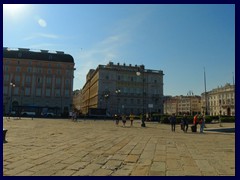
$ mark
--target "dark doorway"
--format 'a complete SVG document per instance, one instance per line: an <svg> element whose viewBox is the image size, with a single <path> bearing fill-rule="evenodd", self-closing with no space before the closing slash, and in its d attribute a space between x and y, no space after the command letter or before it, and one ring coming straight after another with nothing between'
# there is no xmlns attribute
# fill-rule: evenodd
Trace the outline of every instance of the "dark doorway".
<svg viewBox="0 0 240 180"><path fill-rule="evenodd" d="M231 114L231 110L228 106L227 111L227 115L230 116Z"/></svg>

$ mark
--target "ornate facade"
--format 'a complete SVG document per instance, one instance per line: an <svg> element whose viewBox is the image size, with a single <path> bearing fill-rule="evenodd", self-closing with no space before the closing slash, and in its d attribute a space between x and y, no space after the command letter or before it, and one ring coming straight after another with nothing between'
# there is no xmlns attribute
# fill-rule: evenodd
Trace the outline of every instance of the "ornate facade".
<svg viewBox="0 0 240 180"><path fill-rule="evenodd" d="M71 109L72 103L73 80L74 76L74 60L72 56L59 51L52 53L48 52L48 50L42 50L39 52L29 50L31 49L19 48L15 50L7 48L3 48L3 112L6 113L19 110L17 107L27 108L32 106L32 110L37 114L35 115L40 115L43 108L52 108L56 113L60 114Z"/></svg>
<svg viewBox="0 0 240 180"><path fill-rule="evenodd" d="M183 115L181 114L193 115L201 112L201 97L199 96L195 96L191 95L193 96L180 96L170 97L166 97L164 103L164 114L170 114Z"/></svg>
<svg viewBox="0 0 240 180"><path fill-rule="evenodd" d="M99 65L96 70L91 69L87 75L85 84L81 91L81 110L83 114L87 114L90 108L106 109L108 114L112 115L118 113L122 113L129 114L131 113L138 114L150 112L156 112L163 113L163 71L146 69L143 65L139 66L135 65L135 66L123 64L124 65L116 64L111 62L106 65Z"/></svg>
<svg viewBox="0 0 240 180"><path fill-rule="evenodd" d="M212 116L220 115L235 116L235 85L232 85L228 83L225 86L216 88L206 93L207 95L207 106L208 114ZM206 108L205 93L203 93L202 96L202 108L204 109Z"/></svg>

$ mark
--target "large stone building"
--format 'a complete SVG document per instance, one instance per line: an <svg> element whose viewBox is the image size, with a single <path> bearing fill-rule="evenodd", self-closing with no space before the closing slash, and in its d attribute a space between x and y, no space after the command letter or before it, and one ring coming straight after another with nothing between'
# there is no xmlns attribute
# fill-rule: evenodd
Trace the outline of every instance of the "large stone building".
<svg viewBox="0 0 240 180"><path fill-rule="evenodd" d="M73 109L78 112L80 113L81 111L82 103L81 105L82 101L82 90L74 90L73 93Z"/></svg>
<svg viewBox="0 0 240 180"><path fill-rule="evenodd" d="M90 70L86 77L86 82L82 89L80 94L82 102L81 103L81 110L83 114L89 113L89 108L106 109L107 113L111 115L118 113L123 113L127 114L131 113L138 114L150 112L156 112L163 113L163 71L146 69L143 65L139 66L135 65L135 66L123 64L124 65L116 64L111 62L106 65L99 65L95 70L93 69Z"/></svg>
<svg viewBox="0 0 240 180"><path fill-rule="evenodd" d="M42 50L39 52L29 50L31 49L20 48L17 50L7 48L3 48L3 112L8 113L14 111L34 111L35 115L40 115L43 110L46 111L50 110L57 114L62 114L65 110L66 114L72 107L72 93L73 89L74 67L74 60L72 56L63 52L59 51L52 53L48 52L48 50Z"/></svg>
<svg viewBox="0 0 240 180"><path fill-rule="evenodd" d="M181 114L193 115L197 113L201 113L201 97L199 96L193 95L189 95L187 96L180 96L170 97L166 97L164 101L164 114L170 114L183 115Z"/></svg>
<svg viewBox="0 0 240 180"><path fill-rule="evenodd" d="M207 114L212 115L210 116L222 115L235 116L235 85L228 84L224 85L226 86L216 88L206 93L207 96L205 98L205 93L202 94L202 106L203 110L205 110L207 106ZM207 102L206 104L206 100L207 98Z"/></svg>

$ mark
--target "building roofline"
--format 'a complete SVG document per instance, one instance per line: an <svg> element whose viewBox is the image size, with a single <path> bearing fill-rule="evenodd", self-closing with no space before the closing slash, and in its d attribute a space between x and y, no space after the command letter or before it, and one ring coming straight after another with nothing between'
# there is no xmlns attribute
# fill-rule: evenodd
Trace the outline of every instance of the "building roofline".
<svg viewBox="0 0 240 180"><path fill-rule="evenodd" d="M40 60L44 61L63 62L70 63L74 63L74 60L72 56L68 54L66 54L62 51L56 51L56 53L50 52L48 51L50 50L40 50L39 52L30 50L31 49L25 48L18 48L18 50L14 49L11 49L7 47L3 47L3 58L8 58L23 59Z"/></svg>

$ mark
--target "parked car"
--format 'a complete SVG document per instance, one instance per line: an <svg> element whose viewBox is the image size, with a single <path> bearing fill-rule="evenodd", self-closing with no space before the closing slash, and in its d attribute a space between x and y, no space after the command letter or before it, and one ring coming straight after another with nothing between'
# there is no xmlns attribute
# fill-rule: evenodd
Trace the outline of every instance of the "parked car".
<svg viewBox="0 0 240 180"><path fill-rule="evenodd" d="M36 115L36 113L35 112L23 111L22 113L21 111L21 116L26 117L32 117Z"/></svg>
<svg viewBox="0 0 240 180"><path fill-rule="evenodd" d="M41 116L46 117L50 117L48 118L56 116L56 114L52 112L43 112L42 111Z"/></svg>

